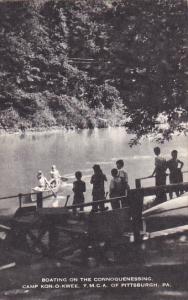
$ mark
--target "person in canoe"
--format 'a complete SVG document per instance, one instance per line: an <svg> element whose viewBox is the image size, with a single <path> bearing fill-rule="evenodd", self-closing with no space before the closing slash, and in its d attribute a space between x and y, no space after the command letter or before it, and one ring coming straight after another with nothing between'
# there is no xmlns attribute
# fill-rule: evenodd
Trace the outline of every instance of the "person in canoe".
<svg viewBox="0 0 188 300"><path fill-rule="evenodd" d="M155 167L151 177L155 176L155 182L156 186L159 186L166 185L166 176L167 164L166 159L161 156L161 151L159 147L155 147L154 150L155 156L156 154L155 161ZM163 203L163 202L167 200L167 197L165 191L158 191L156 194L156 200L157 204Z"/></svg>
<svg viewBox="0 0 188 300"><path fill-rule="evenodd" d="M173 150L171 153L172 158L167 162L167 166L170 172L169 176L170 184L174 184L183 182L183 176L182 171L181 171L184 165L184 163L178 159L178 152L177 150ZM175 192L177 197L184 192L183 191L183 190L176 189ZM171 192L169 193L170 199L172 199L173 193L174 192Z"/></svg>
<svg viewBox="0 0 188 300"><path fill-rule="evenodd" d="M50 173L50 177L51 177L50 181L50 185L53 187L55 187L59 185L60 183L61 185L61 181L67 181L68 179L64 177L61 176L59 170L55 167L57 166L53 165L52 166Z"/></svg>
<svg viewBox="0 0 188 300"><path fill-rule="evenodd" d="M53 187L57 187L55 186L59 185L61 177L61 176L58 170L55 165L52 165L50 173L51 180L50 178L50 185Z"/></svg>
<svg viewBox="0 0 188 300"><path fill-rule="evenodd" d="M42 190L46 190L44 189L48 188L49 184L48 180L46 178L43 174L41 170L40 169L37 173L38 184L38 188Z"/></svg>
<svg viewBox="0 0 188 300"><path fill-rule="evenodd" d="M82 178L82 173L79 171L78 170L75 174L76 181L73 182L73 193L74 191L73 205L80 204L80 203L84 203L84 192L86 192L86 186L85 182L81 180ZM84 208L82 207L80 207L80 211L84 211ZM73 212L76 213L76 208L75 209L74 207Z"/></svg>
<svg viewBox="0 0 188 300"><path fill-rule="evenodd" d="M104 200L105 198L105 191L104 184L107 179L105 173L104 175L99 165L97 164L93 166L94 173L91 178L90 182L93 186L92 193L94 203L95 201ZM102 212L108 208L105 208L104 203L99 203L101 204L97 204L93 205L92 212L97 212L99 207Z"/></svg>

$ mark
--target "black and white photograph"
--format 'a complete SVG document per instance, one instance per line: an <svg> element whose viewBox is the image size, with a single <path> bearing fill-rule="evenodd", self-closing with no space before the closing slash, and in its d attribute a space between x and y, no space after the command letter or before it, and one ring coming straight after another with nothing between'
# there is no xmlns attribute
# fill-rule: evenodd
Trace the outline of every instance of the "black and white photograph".
<svg viewBox="0 0 188 300"><path fill-rule="evenodd" d="M188 0L0 0L0 299L5 300L157 300L188 300L188 62Z"/></svg>

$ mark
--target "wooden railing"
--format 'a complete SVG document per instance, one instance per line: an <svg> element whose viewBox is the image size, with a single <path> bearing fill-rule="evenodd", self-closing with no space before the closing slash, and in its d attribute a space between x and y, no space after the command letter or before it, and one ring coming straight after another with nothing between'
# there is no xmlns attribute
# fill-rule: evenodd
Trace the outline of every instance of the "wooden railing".
<svg viewBox="0 0 188 300"><path fill-rule="evenodd" d="M160 191L164 191L167 193L172 192L176 190L181 188L185 191L188 191L188 182L179 183L175 184L170 184L162 186L159 186L141 187L140 181L144 178L140 178L135 180L136 184L136 188L134 189L130 189L127 196L115 197L116 198L101 199L97 201L92 201L85 203L81 203L79 204L66 206L67 209L71 209L81 207L87 207L92 206L96 204L107 203L109 203L123 199L129 199L129 201L139 195L139 199L141 197L154 195L158 192ZM43 191L38 191L40 192L26 193L20 193L16 195L10 196L0 197L0 200L3 200L17 198L19 202L20 209L23 205L23 199L25 199L25 197L31 197L32 195L36 195L36 207L41 208L43 207L43 200L53 197L54 195L50 193L49 195L45 196L43 196ZM71 195L66 196L69 198L70 196ZM35 203L35 202L31 202L31 203ZM67 200L66 203L67 205Z"/></svg>
<svg viewBox="0 0 188 300"><path fill-rule="evenodd" d="M137 188L141 188L141 181L144 180L152 178L155 178L155 176L146 176L148 177L144 177L136 179L135 180L135 187ZM184 174L188 173L188 171L182 171L182 174ZM171 175L167 173L166 176L167 176Z"/></svg>
<svg viewBox="0 0 188 300"><path fill-rule="evenodd" d="M66 206L66 209L71 211L81 207L92 207L101 204L111 203L114 201L119 201L126 198L128 205L124 209L130 209L130 214L133 232L134 233L135 241L140 239L140 231L142 228L142 216L143 204L144 196L156 195L158 192L162 191L166 193L172 192L178 189L181 189L188 192L188 182L183 182L185 183L172 184L161 186L142 187L129 190L127 196L106 199L102 199L97 201L92 201L85 203L81 203L79 204ZM40 209L43 208L43 200L55 196L52 194L43 197L43 192L41 191L39 192L30 193L24 194L20 194L12 196L5 197L1 197L0 200L8 199L17 198L19 202L19 208L23 207L22 199L29 196L36 195L36 209ZM67 200L66 202L65 206L67 204Z"/></svg>
<svg viewBox="0 0 188 300"><path fill-rule="evenodd" d="M16 195L0 197L0 201L3 200L13 199L13 198L17 199L19 204L19 208L21 208L23 205L23 198L25 201L25 197L31 198L31 196L35 195L36 197L36 205L38 208L42 208L43 204L43 200L47 199L53 196L53 194L50 194L44 197L43 198L43 193L41 192L34 192L32 193L20 193ZM35 201L32 202L35 203Z"/></svg>

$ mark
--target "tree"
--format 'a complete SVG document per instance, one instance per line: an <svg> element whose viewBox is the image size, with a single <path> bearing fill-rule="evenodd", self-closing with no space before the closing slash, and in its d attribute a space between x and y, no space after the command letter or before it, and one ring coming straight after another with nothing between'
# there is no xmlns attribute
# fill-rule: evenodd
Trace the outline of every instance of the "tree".
<svg viewBox="0 0 188 300"><path fill-rule="evenodd" d="M141 137L150 134L155 134L157 140L161 142L170 139L175 131L187 131L182 121L187 120L187 57L186 53L187 49L187 34L188 30L187 15L187 5L186 1L180 0L160 1L140 0L117 1L115 9L111 9L111 18L109 20L109 59L111 63L106 66L106 72L108 76L115 77L115 86L118 89L126 107L126 115L127 119L125 125L128 131L137 135L131 142L131 145L139 141ZM165 123L161 127L161 122Z"/></svg>

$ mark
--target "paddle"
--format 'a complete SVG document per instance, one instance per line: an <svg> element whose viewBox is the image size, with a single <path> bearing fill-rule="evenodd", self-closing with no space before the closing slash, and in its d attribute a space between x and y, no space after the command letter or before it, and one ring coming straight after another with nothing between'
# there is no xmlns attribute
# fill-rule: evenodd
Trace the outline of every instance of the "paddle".
<svg viewBox="0 0 188 300"><path fill-rule="evenodd" d="M47 185L50 190L55 198L57 198L57 195L53 190L46 178L44 178Z"/></svg>
<svg viewBox="0 0 188 300"><path fill-rule="evenodd" d="M63 182L68 181L68 178L66 178L62 176L60 176L60 178Z"/></svg>

